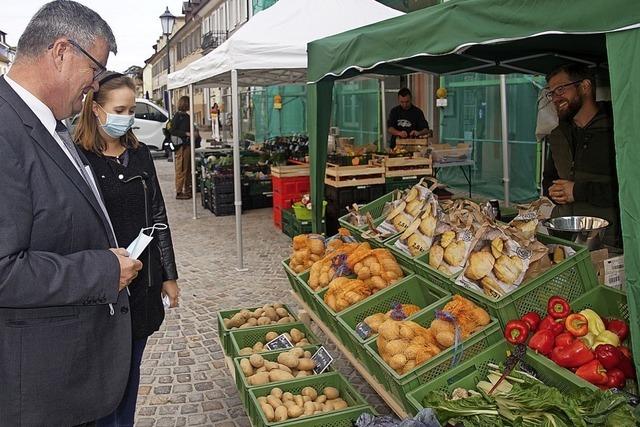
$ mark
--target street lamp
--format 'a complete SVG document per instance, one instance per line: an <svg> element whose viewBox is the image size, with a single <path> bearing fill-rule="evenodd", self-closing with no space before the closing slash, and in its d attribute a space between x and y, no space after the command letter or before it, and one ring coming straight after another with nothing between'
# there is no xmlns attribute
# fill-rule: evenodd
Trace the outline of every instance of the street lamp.
<svg viewBox="0 0 640 427"><path fill-rule="evenodd" d="M163 34L166 36L167 58L167 77L170 73L170 36L172 32L175 22L176 16L172 15L167 6L165 11L160 17ZM168 109L171 114L171 103L169 100L168 105Z"/></svg>

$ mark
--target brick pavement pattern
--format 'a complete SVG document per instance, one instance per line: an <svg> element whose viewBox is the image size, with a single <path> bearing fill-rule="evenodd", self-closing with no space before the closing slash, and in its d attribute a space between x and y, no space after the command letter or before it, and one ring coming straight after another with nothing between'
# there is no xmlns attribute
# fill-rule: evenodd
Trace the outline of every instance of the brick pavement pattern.
<svg viewBox="0 0 640 427"><path fill-rule="evenodd" d="M179 282L181 290L180 307L168 311L162 328L149 338L142 364L136 419L136 427L214 426L219 427L250 426L232 377L225 364L223 352L217 340L217 311L242 307L258 306L270 302L283 302L298 310L289 293L290 287L280 263L290 252L291 241L272 224L271 209L249 210L243 216L245 266L250 269L246 272L236 272L235 217L216 217L208 211L203 211L198 199L199 220L192 220L192 200L175 200L173 163L160 159L155 162L169 217L180 277ZM336 358L335 366L379 413L390 414L390 410L345 359L341 357L318 328L314 326L314 331Z"/></svg>

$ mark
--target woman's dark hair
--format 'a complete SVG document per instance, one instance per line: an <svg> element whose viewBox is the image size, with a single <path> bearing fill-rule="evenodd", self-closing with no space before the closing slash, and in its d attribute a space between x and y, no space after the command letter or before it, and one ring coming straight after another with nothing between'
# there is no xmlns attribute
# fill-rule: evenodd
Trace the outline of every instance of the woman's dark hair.
<svg viewBox="0 0 640 427"><path fill-rule="evenodd" d="M190 100L188 96L183 96L179 98L178 105L177 104L178 111L184 112L189 111L190 104Z"/></svg>

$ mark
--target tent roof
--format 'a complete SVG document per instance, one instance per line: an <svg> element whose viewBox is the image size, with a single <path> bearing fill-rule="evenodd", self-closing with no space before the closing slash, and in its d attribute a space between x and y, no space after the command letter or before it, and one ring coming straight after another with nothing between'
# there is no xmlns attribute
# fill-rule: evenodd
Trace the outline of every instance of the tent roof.
<svg viewBox="0 0 640 427"><path fill-rule="evenodd" d="M542 74L569 60L579 60L594 64L606 64L606 45L604 33L640 27L640 11L635 0L527 0L452 0L445 3L364 27L311 42L308 47L309 57L308 81L316 82L324 78L349 77L365 73L388 74L392 75L419 72L443 74L471 71L486 73L507 73L518 72Z"/></svg>
<svg viewBox="0 0 640 427"><path fill-rule="evenodd" d="M307 55L307 42L401 15L402 13L381 4L374 0L280 0L271 7L257 14L217 48L205 56L193 62L183 69L169 75L169 88L181 87L189 84L212 85L230 85L229 72L233 69L238 70L239 84L245 86L260 86L289 83L306 83Z"/></svg>

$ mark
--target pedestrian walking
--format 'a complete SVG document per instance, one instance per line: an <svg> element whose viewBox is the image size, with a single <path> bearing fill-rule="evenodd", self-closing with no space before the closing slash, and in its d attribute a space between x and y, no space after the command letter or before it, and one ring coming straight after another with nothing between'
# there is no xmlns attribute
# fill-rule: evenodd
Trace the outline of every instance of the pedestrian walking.
<svg viewBox="0 0 640 427"><path fill-rule="evenodd" d="M62 120L80 112L84 93L97 86L96 82L104 72L109 53L118 51L109 25L94 11L74 1L57 0L46 4L34 15L18 41L16 58L8 74L0 78L0 215L0 377L3 383L0 395L0 412L3 426L65 426L86 425L113 411L120 402L127 382L131 351L131 324L128 295L124 289L137 275L143 264L128 257L125 250L120 248L93 173L84 155L77 150Z"/></svg>
<svg viewBox="0 0 640 427"><path fill-rule="evenodd" d="M191 167L190 132L190 123L189 108L190 100L188 96L183 96L178 100L177 110L172 119L172 125L170 131L171 135L178 138L179 144L174 143L175 149L175 172L176 194L176 199L190 199L192 196Z"/></svg>

